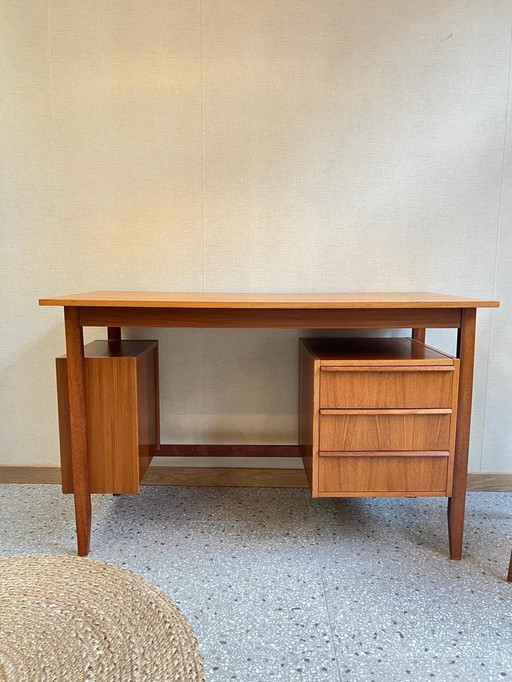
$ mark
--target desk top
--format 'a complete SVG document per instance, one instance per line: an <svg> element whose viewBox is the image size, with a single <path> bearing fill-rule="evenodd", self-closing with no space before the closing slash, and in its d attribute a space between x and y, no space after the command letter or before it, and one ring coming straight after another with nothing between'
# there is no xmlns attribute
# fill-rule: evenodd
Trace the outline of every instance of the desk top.
<svg viewBox="0 0 512 682"><path fill-rule="evenodd" d="M441 308L460 308L499 307L499 301L486 300L432 293L415 292L367 293L196 293L97 291L93 292L39 299L39 304L43 306L123 307L150 308L242 309L324 309Z"/></svg>

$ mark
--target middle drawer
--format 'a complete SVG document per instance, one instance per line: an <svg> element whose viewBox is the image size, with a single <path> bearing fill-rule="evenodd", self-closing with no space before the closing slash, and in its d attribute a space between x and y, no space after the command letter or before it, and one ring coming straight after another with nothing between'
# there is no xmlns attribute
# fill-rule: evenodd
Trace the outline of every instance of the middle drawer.
<svg viewBox="0 0 512 682"><path fill-rule="evenodd" d="M339 410L333 411L321 409L319 428L319 450L324 452L349 451L448 451L450 444L450 428L451 410L447 409L442 412L434 410L424 413L416 413L404 410L375 410L359 411Z"/></svg>

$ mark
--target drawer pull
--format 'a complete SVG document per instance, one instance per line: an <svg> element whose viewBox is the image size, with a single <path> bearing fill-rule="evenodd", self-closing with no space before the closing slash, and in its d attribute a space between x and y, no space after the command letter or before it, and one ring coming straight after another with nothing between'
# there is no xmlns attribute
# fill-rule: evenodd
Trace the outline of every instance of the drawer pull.
<svg viewBox="0 0 512 682"><path fill-rule="evenodd" d="M452 409L448 408L398 408L388 409L384 408L380 409L368 409L364 408L358 409L351 409L349 408L341 409L321 408L319 411L321 415L374 415L409 415L422 414L426 415L447 414L452 414Z"/></svg>
<svg viewBox="0 0 512 682"><path fill-rule="evenodd" d="M435 450L431 451L425 450L417 450L413 451L319 451L318 453L319 457L385 457L439 457L449 457L449 451L443 450Z"/></svg>
<svg viewBox="0 0 512 682"><path fill-rule="evenodd" d="M320 366L320 372L377 372L427 372L440 371L444 372L449 371L454 371L454 365L416 366L387 366L377 365L379 366L369 365L365 366L360 365L356 366Z"/></svg>

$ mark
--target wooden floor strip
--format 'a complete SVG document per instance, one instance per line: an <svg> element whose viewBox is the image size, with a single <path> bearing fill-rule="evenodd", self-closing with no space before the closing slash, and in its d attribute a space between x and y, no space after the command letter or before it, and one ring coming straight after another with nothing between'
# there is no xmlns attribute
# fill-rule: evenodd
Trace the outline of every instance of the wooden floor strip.
<svg viewBox="0 0 512 682"><path fill-rule="evenodd" d="M308 487L303 469L207 467L185 467L153 466L148 469L142 483L146 485L213 486L268 487ZM0 466L0 483L52 484L60 483L60 467L10 466ZM512 473L469 473L468 478L468 491L512 492Z"/></svg>
<svg viewBox="0 0 512 682"><path fill-rule="evenodd" d="M254 487L307 487L306 475L303 469L280 469L216 467L207 468L199 467L160 467L156 466L149 468L142 482L143 485L233 486Z"/></svg>

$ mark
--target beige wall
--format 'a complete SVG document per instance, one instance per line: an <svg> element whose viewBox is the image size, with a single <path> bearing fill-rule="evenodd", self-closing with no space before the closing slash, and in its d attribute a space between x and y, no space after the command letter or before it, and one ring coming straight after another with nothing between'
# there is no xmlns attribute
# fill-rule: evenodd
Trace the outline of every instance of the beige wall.
<svg viewBox="0 0 512 682"><path fill-rule="evenodd" d="M58 452L53 357L64 352L61 310L37 307L38 297L104 288L117 289L210 291L425 290L502 299L502 309L479 313L474 419L471 452L471 471L512 472L512 340L510 256L512 252L512 119L508 101L512 11L509 0L450 0L446 2L391 0L144 0L111 3L106 0L4 0L0 5L1 160L2 432L0 464L57 464ZM294 442L295 436L297 331L155 330L146 333L161 340L163 439L168 442ZM451 351L453 335L433 332L428 339ZM88 329L89 339L105 333Z"/></svg>

